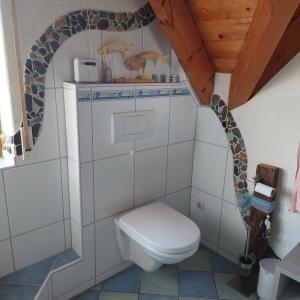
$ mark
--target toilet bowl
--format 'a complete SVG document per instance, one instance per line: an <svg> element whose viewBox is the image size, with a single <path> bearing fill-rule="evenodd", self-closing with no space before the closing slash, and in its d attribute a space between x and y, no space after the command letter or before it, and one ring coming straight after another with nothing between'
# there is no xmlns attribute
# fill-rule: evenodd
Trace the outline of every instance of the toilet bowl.
<svg viewBox="0 0 300 300"><path fill-rule="evenodd" d="M146 271L154 271L160 268L161 264L175 264L191 256L197 251L200 241L200 231L197 225L187 217L170 207L162 203L155 203L128 211L119 215L114 218L116 237L119 250L122 257L125 260L134 262Z"/></svg>

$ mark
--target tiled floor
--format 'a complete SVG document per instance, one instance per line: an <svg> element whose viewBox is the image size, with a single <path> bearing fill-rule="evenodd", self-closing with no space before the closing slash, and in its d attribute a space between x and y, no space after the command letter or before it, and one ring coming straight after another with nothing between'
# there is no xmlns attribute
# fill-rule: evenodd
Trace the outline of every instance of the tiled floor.
<svg viewBox="0 0 300 300"><path fill-rule="evenodd" d="M215 299L238 300L251 300L258 299L255 293L248 299L228 286L228 282L238 273L237 267L227 260L206 248L201 246L198 252L192 257L176 265L165 266L156 272L150 273L145 272L137 266L133 266L126 270L87 291L76 297L72 300L194 300Z"/></svg>
<svg viewBox="0 0 300 300"><path fill-rule="evenodd" d="M34 298L47 276L50 271L58 268L78 258L77 254L71 250L66 252L56 255L45 260L30 266L8 275L0 279L0 300L31 300Z"/></svg>

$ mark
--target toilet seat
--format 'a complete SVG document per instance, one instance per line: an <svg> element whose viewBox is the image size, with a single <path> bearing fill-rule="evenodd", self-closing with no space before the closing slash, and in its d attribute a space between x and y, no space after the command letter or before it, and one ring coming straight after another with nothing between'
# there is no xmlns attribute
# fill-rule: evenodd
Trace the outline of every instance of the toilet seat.
<svg viewBox="0 0 300 300"><path fill-rule="evenodd" d="M191 220L174 209L162 203L154 203L130 211L121 215L117 219L118 225L122 231L126 234L133 240L151 253L155 253L164 256L177 255L188 252L193 252L198 247L200 240L200 231L197 225Z"/></svg>

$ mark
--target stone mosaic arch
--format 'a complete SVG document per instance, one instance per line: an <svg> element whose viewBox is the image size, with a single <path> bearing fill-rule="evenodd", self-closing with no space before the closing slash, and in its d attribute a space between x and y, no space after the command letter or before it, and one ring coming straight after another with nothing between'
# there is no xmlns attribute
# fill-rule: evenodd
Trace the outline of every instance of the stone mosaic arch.
<svg viewBox="0 0 300 300"><path fill-rule="evenodd" d="M79 32L86 30L128 31L135 30L148 25L156 18L149 4L147 4L134 13L127 12L125 13L118 13L101 10L97 10L85 9L71 12L59 18L50 25L32 47L25 64L25 72L24 76L25 88L25 97L27 114L27 118L33 129L33 141L35 144L40 133L44 116L45 96L45 79L48 67L54 55L61 45L68 39ZM13 138L14 149L6 147L7 150L18 155L22 155L20 131Z"/></svg>
<svg viewBox="0 0 300 300"><path fill-rule="evenodd" d="M213 95L210 107L215 112L221 123L224 129L229 143L233 158L233 163L234 185L237 199L242 201L245 195L249 193L247 187L247 166L248 162L247 158L247 154L245 145L244 140L238 127L228 107L224 101L217 95ZM240 209L242 217L244 217L250 214L250 211L248 206L243 207L242 208L240 204Z"/></svg>

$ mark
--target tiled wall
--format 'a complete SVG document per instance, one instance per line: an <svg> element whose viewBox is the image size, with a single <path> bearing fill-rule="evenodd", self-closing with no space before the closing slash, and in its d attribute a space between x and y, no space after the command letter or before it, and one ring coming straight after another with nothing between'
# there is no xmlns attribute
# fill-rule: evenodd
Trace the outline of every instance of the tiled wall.
<svg viewBox="0 0 300 300"><path fill-rule="evenodd" d="M69 193L67 180L68 174L67 168L64 118L63 113L62 95L61 90L47 89L46 96L48 100L43 131L39 142L34 149L35 159L28 161L23 161L18 157L15 167L0 171L0 276L4 275L63 251L71 247L69 204Z"/></svg>
<svg viewBox="0 0 300 300"><path fill-rule="evenodd" d="M121 259L116 243L113 219L114 215L128 209L154 201L162 201L185 214L189 215L197 107L191 95L180 95L177 84L173 90L176 95L170 96L170 86L165 85L163 90L169 93L152 93L153 86L135 87L130 86L91 87L80 87L78 98L83 100L77 103L72 85L67 85L65 91L67 118L68 153L70 186L70 190L76 191L70 195L72 227L77 228L72 236L80 241L82 228L83 240L83 261L52 275L52 283L54 296L64 300L69 294L74 295L78 289L82 289L101 281L129 265ZM155 110L155 134L149 138L134 142L111 144L111 113L135 110ZM119 98L113 100L101 96L111 94L107 90L123 90L123 95L133 95L128 99L119 94ZM76 123L77 117L79 126L78 133ZM146 96L141 97L141 90ZM148 97L149 93L156 95ZM78 268L82 270L79 274ZM161 85L156 88L161 89Z"/></svg>
<svg viewBox="0 0 300 300"><path fill-rule="evenodd" d="M233 261L237 261L237 257L243 253L246 235L245 229L237 203L234 187L233 174L233 162L232 155L224 129L215 113L210 107L198 106L196 137L195 146L192 188L191 199L191 218L200 226L202 237L202 242ZM227 101L226 86L227 75L217 74L215 85L215 93L219 93Z"/></svg>
<svg viewBox="0 0 300 300"><path fill-rule="evenodd" d="M19 156L15 167L0 172L0 276L60 252L71 246L71 239L69 198L66 135L62 82L66 80L73 80L72 61L75 56L90 57L101 59L96 50L105 42L115 40L134 41L136 45L135 52L152 49L171 55L171 50L160 30L158 24L154 22L149 26L139 30L120 33L114 32L88 31L79 33L64 43L56 53L46 75L46 94L45 117L41 134L34 148L34 160L22 161ZM17 1L17 15L20 32L21 52L24 60L32 44L41 33L45 26L62 14L80 8L88 8L97 9L100 1L55 1L32 1L28 4L23 1ZM155 67L156 72L164 73L173 72L178 73L179 64L174 54L168 64ZM147 71L151 76L154 67L150 63ZM140 4L131 2L129 7L138 8ZM30 19L23 17L30 14ZM76 241L72 240L74 248ZM108 11L110 5L106 3Z"/></svg>

